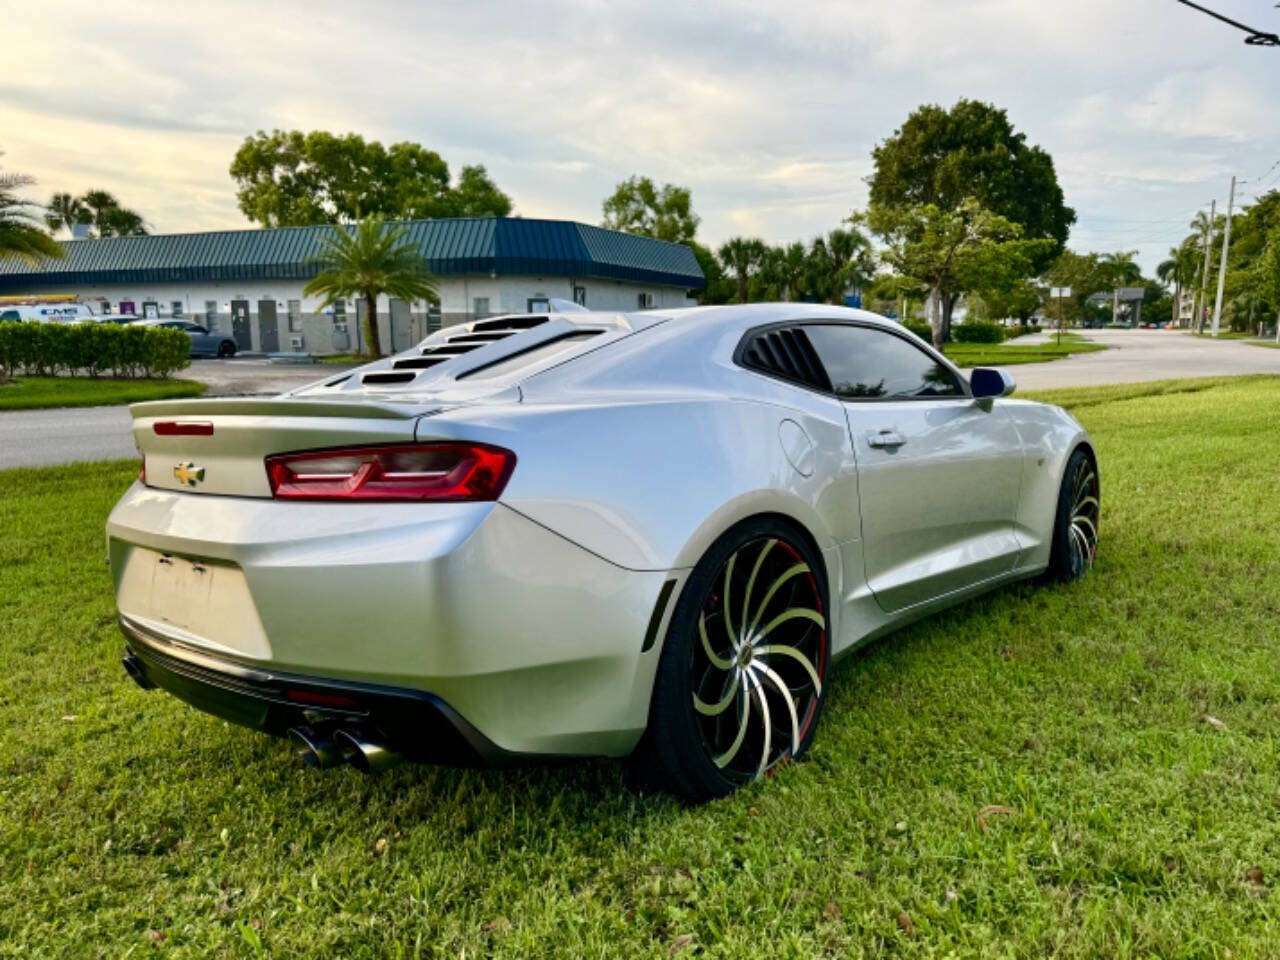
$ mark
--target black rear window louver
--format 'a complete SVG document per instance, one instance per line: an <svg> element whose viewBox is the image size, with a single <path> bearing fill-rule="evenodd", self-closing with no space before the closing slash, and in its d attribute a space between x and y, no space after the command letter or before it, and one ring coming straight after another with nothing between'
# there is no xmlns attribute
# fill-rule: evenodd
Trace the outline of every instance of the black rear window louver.
<svg viewBox="0 0 1280 960"><path fill-rule="evenodd" d="M805 386L824 391L832 390L829 378L803 328L781 328L755 334L747 341L741 354L741 361L744 366Z"/></svg>
<svg viewBox="0 0 1280 960"><path fill-rule="evenodd" d="M506 331L515 332L530 329L548 322L548 317L512 317L481 321L473 323L473 332Z"/></svg>
<svg viewBox="0 0 1280 960"><path fill-rule="evenodd" d="M374 372L363 375L361 382L365 384L385 384L406 383L411 381L417 377L417 373L407 372Z"/></svg>
<svg viewBox="0 0 1280 960"><path fill-rule="evenodd" d="M395 370L410 369L425 369L444 362L449 359L451 355L432 355L399 359L395 360L392 365Z"/></svg>

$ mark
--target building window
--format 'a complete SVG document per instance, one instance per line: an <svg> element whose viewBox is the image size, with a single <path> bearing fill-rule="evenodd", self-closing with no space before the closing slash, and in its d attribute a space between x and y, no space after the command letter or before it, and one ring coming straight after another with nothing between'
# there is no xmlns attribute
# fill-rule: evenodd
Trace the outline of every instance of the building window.
<svg viewBox="0 0 1280 960"><path fill-rule="evenodd" d="M637 296L637 307L642 310L651 309L654 305L654 299L652 293L648 292L640 292Z"/></svg>
<svg viewBox="0 0 1280 960"><path fill-rule="evenodd" d="M159 307L157 302L153 300L148 300L143 302L142 307L142 316L147 319L159 319Z"/></svg>
<svg viewBox="0 0 1280 960"><path fill-rule="evenodd" d="M120 307L119 311L121 315L136 315L136 309L135 302L131 300L122 300L120 302Z"/></svg>
<svg viewBox="0 0 1280 960"><path fill-rule="evenodd" d="M573 302L585 308L587 301L586 287L575 285L573 288Z"/></svg>
<svg viewBox="0 0 1280 960"><path fill-rule="evenodd" d="M111 314L112 310L110 301L104 300L101 303L102 311L101 311L104 316Z"/></svg>
<svg viewBox="0 0 1280 960"><path fill-rule="evenodd" d="M345 300L338 300L333 302L332 306L333 312L333 319L335 326L341 325L345 326L347 319L347 306Z"/></svg>
<svg viewBox="0 0 1280 960"><path fill-rule="evenodd" d="M473 304L473 311L474 315L477 319L487 317L490 312L490 298L486 297L475 297Z"/></svg>
<svg viewBox="0 0 1280 960"><path fill-rule="evenodd" d="M533 297L527 299L527 313L550 313L549 299L545 297Z"/></svg>
<svg viewBox="0 0 1280 960"><path fill-rule="evenodd" d="M184 306L182 301L171 301L171 309L172 317L176 319L180 319L184 317Z"/></svg>
<svg viewBox="0 0 1280 960"><path fill-rule="evenodd" d="M218 302L215 300L206 300L204 303L204 312L206 324L211 331L216 321L218 310Z"/></svg>
<svg viewBox="0 0 1280 960"><path fill-rule="evenodd" d="M299 299L289 299L287 303L288 331L292 332L301 332L301 304Z"/></svg>

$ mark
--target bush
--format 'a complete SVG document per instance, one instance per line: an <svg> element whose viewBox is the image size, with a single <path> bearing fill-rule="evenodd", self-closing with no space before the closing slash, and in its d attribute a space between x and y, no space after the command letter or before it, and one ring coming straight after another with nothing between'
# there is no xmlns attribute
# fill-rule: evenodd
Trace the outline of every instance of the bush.
<svg viewBox="0 0 1280 960"><path fill-rule="evenodd" d="M928 323L912 322L905 322L903 325L911 332L919 337L928 343L932 343L932 329Z"/></svg>
<svg viewBox="0 0 1280 960"><path fill-rule="evenodd" d="M165 377L189 365L190 339L184 331L158 327L123 326L112 323L61 324L32 322L0 322L0 366L8 375L19 371L37 375L69 374L95 377L108 370L116 377Z"/></svg>
<svg viewBox="0 0 1280 960"><path fill-rule="evenodd" d="M997 324L982 322L969 322L952 326L952 339L958 343L982 343L986 344L1001 343L1004 339L1004 329Z"/></svg>

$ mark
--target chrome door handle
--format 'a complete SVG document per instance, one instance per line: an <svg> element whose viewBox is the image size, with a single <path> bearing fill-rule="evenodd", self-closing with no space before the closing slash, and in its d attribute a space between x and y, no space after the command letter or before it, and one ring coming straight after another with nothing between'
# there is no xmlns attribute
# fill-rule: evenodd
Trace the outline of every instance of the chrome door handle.
<svg viewBox="0 0 1280 960"><path fill-rule="evenodd" d="M901 446L906 443L906 437L897 431L889 430L883 430L876 433L868 434L867 439L869 446L876 448L893 448Z"/></svg>

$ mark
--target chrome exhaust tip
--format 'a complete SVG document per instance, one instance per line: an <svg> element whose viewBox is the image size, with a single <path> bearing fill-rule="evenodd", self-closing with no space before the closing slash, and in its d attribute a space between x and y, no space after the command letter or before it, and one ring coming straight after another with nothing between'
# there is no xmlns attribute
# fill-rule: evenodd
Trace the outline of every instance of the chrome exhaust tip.
<svg viewBox="0 0 1280 960"><path fill-rule="evenodd" d="M307 725L289 729L288 734L295 745L297 754L304 765L321 769L332 767L342 762L344 756L335 743L326 732L317 730Z"/></svg>
<svg viewBox="0 0 1280 960"><path fill-rule="evenodd" d="M344 728L335 733L333 739L336 746L346 761L365 774L374 775L394 767L403 761L402 755L393 751L378 738L363 730Z"/></svg>
<svg viewBox="0 0 1280 960"><path fill-rule="evenodd" d="M133 653L127 653L122 659L122 666L133 681L143 690L150 690L155 688L155 684L147 677L141 663Z"/></svg>

